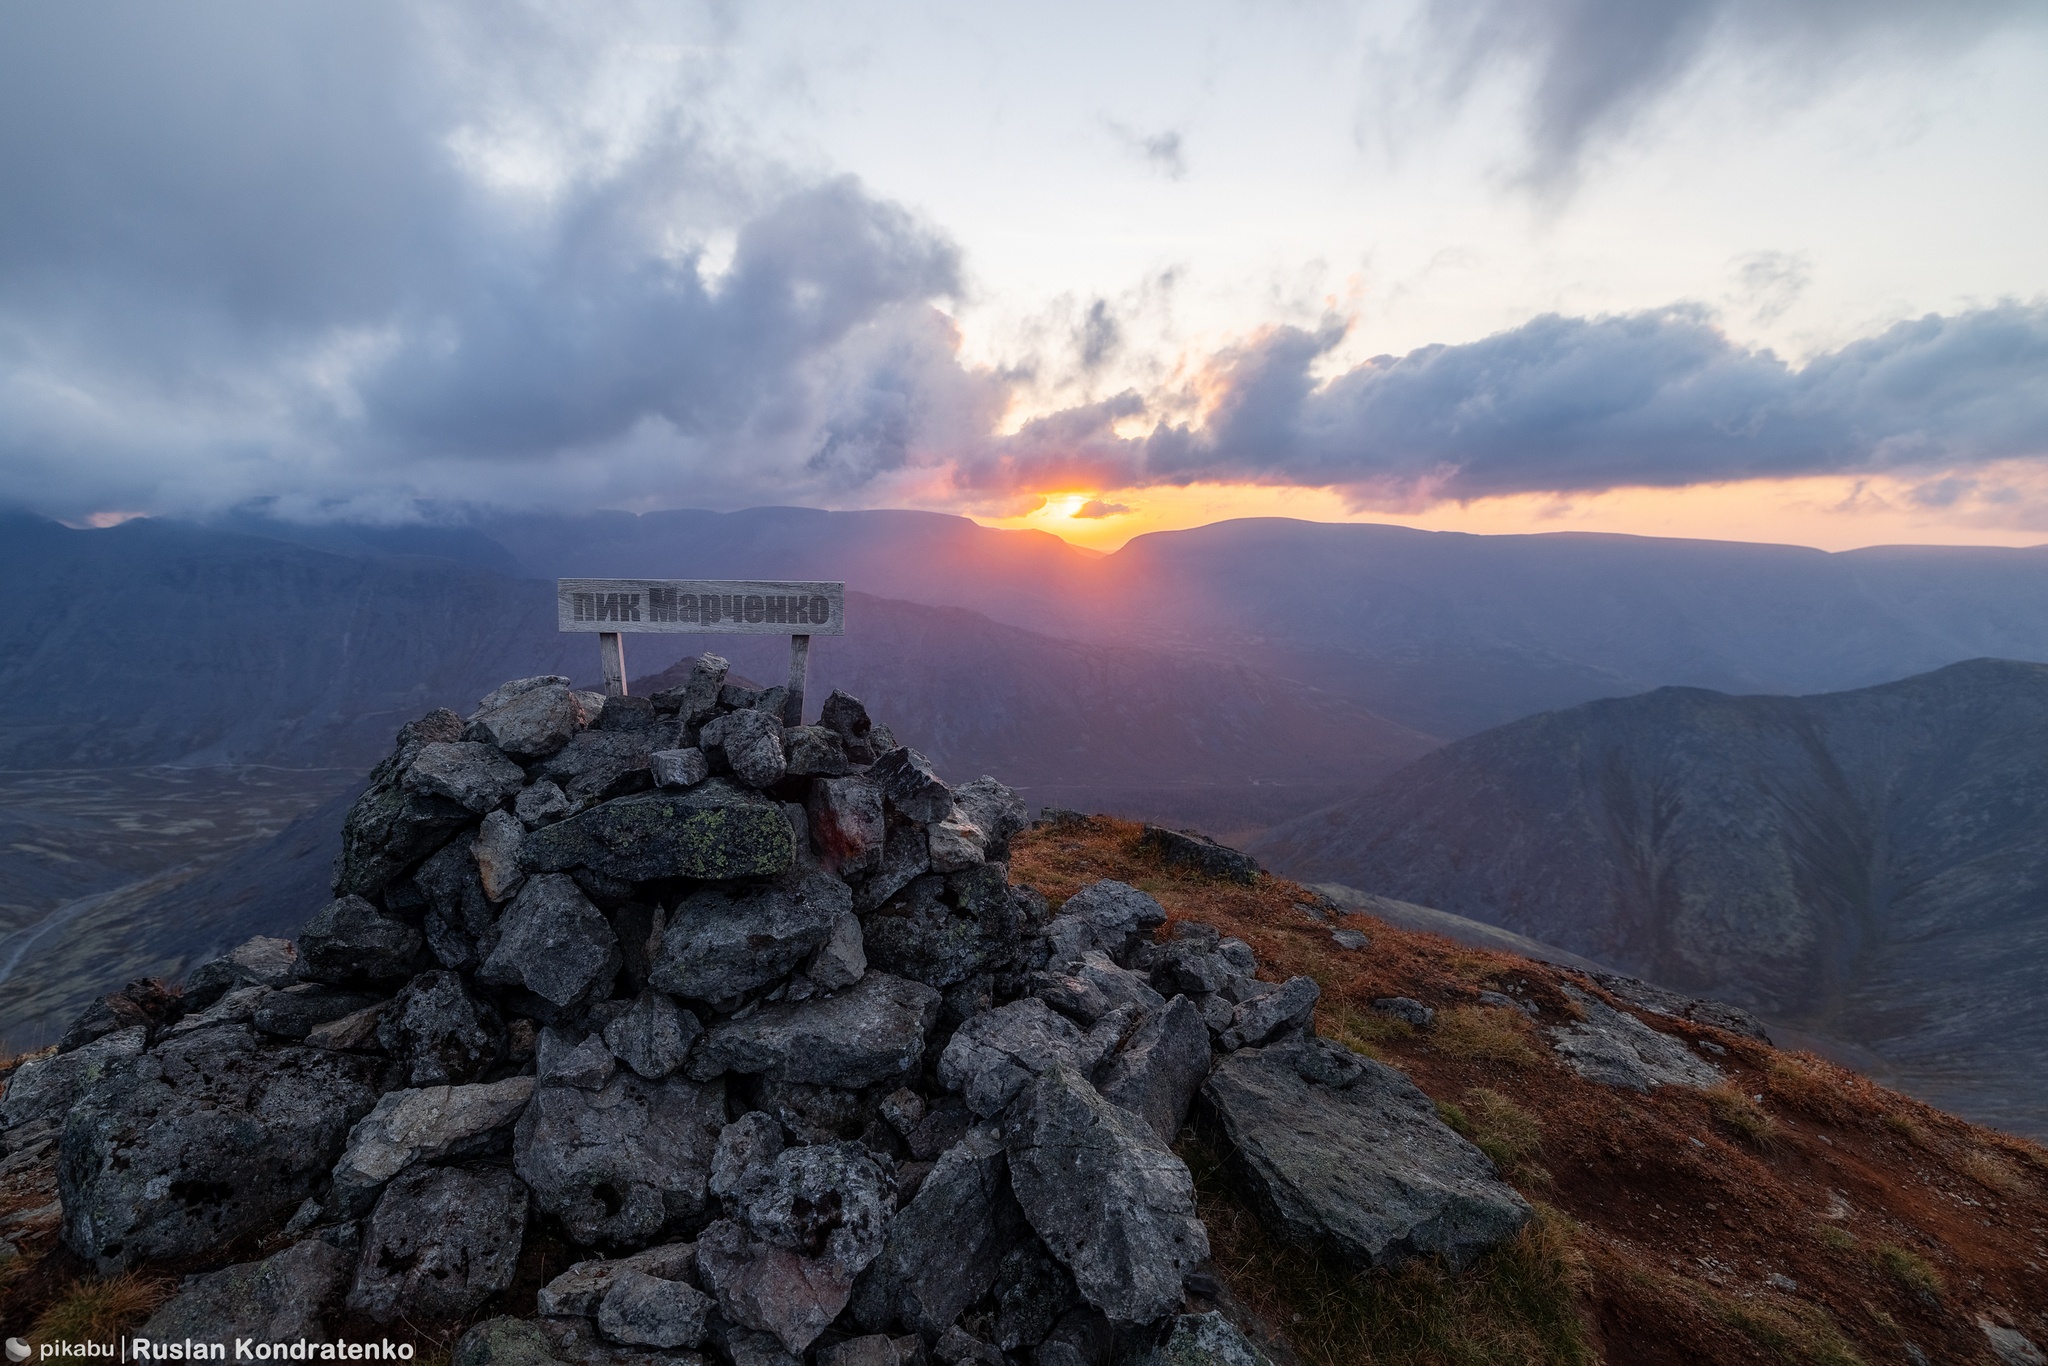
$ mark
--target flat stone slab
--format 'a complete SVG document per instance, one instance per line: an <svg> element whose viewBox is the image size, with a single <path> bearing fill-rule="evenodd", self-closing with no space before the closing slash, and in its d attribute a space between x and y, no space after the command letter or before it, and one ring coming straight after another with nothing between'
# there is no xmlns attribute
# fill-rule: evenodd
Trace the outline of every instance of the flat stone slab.
<svg viewBox="0 0 2048 1366"><path fill-rule="evenodd" d="M1526 1199L1502 1182L1488 1157L1440 1122L1431 1100L1399 1072L1319 1039L1301 1043L1235 1052L1219 1063L1201 1089L1200 1109L1266 1223L1284 1240L1328 1247L1360 1267L1394 1265L1416 1255L1440 1254L1456 1271L1468 1267L1482 1252L1517 1232L1534 1214Z"/></svg>
<svg viewBox="0 0 2048 1366"><path fill-rule="evenodd" d="M710 778L685 791L661 790L620 797L528 834L521 848L520 863L530 872L561 872L581 865L630 882L676 876L713 880L774 876L787 869L795 857L794 833L777 802L722 778Z"/></svg>
<svg viewBox="0 0 2048 1366"><path fill-rule="evenodd" d="M1660 1085L1682 1085L1705 1089L1719 1085L1725 1078L1715 1066L1692 1054L1680 1040L1652 1029L1636 1018L1568 986L1565 991L1586 1011L1585 1021L1549 1031L1554 1050L1578 1075L1594 1082L1646 1092Z"/></svg>

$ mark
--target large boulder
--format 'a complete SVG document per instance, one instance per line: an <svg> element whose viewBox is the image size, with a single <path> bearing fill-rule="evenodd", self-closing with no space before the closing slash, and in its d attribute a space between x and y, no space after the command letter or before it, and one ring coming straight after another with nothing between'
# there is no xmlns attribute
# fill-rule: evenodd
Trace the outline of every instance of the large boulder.
<svg viewBox="0 0 2048 1366"><path fill-rule="evenodd" d="M383 1185L412 1165L484 1152L506 1137L501 1132L519 1117L534 1092L535 1079L517 1076L491 1085L437 1086L392 1092L380 1097L373 1111L350 1130L345 1152L333 1169L332 1206L347 1218L368 1212Z"/></svg>
<svg viewBox="0 0 2048 1366"><path fill-rule="evenodd" d="M1182 1282L1209 1253L1206 1232L1195 1210L1193 1180L1188 1170L1143 1119L1103 1099L1083 1076L1062 1065L1047 1069L1005 1114L1004 1125L1013 1188L1033 1228L1072 1275L1083 1298L1116 1320L1146 1324L1178 1309L1184 1298Z"/></svg>
<svg viewBox="0 0 2048 1366"><path fill-rule="evenodd" d="M126 1059L82 1095L64 1123L58 1179L64 1209L63 1240L74 1253L107 1271L206 1252L284 1221L321 1183L340 1155L349 1129L370 1111L382 1089L383 1060L308 1048L259 1048L254 1033L244 1026L222 1025L167 1042L150 1054Z"/></svg>
<svg viewBox="0 0 2048 1366"><path fill-rule="evenodd" d="M612 927L569 876L555 873L530 878L502 917L496 944L477 974L478 981L491 985L521 986L559 1007L606 996L624 960Z"/></svg>
<svg viewBox="0 0 2048 1366"><path fill-rule="evenodd" d="M742 1017L722 1021L711 1028L689 1068L693 1075L710 1078L725 1072L764 1073L781 1080L855 1089L916 1070L941 1003L939 991L871 969L854 985L826 997L765 1005Z"/></svg>
<svg viewBox="0 0 2048 1366"><path fill-rule="evenodd" d="M1455 1270L1467 1267L1486 1249L1517 1232L1534 1214L1526 1200L1500 1180L1489 1158L1442 1123L1429 1099L1400 1072L1321 1039L1239 1051L1220 1062L1201 1090L1201 1115L1268 1226L1287 1242L1327 1247L1360 1267L1395 1265L1415 1255L1441 1255Z"/></svg>
<svg viewBox="0 0 2048 1366"><path fill-rule="evenodd" d="M953 805L952 791L936 774L927 757L914 749L899 747L878 759L866 775L879 786L889 806L910 820L925 825L946 820L950 816Z"/></svg>
<svg viewBox="0 0 2048 1366"><path fill-rule="evenodd" d="M726 1122L723 1082L695 1083L676 1075L654 1082L620 1069L595 1091L572 1086L541 1086L515 1128L515 1169L531 1188L540 1211L558 1217L571 1239L580 1245L642 1246L657 1239L665 1229L693 1227L704 1212L709 1169L717 1134Z"/></svg>
<svg viewBox="0 0 2048 1366"><path fill-rule="evenodd" d="M527 781L525 771L492 746L473 741L435 742L423 746L401 779L404 787L411 792L450 799L478 816L497 809L517 794Z"/></svg>
<svg viewBox="0 0 2048 1366"><path fill-rule="evenodd" d="M702 726L699 745L713 765L725 764L740 781L757 790L779 782L787 771L785 741L778 708L774 715L766 710L745 709L729 712Z"/></svg>
<svg viewBox="0 0 2048 1366"><path fill-rule="evenodd" d="M598 1306L596 1318L599 1330L609 1340L623 1344L661 1348L694 1347L704 1341L712 1299L686 1282L658 1277L631 1267L620 1271Z"/></svg>
<svg viewBox="0 0 2048 1366"><path fill-rule="evenodd" d="M372 993L336 991L317 984L302 983L266 993L254 1013L251 1022L258 1031L277 1037L302 1041L312 1029L378 1004L383 998Z"/></svg>
<svg viewBox="0 0 2048 1366"><path fill-rule="evenodd" d="M1078 959L1087 949L1099 949L1121 963L1131 947L1148 940L1150 932L1166 920L1165 911L1154 898L1136 888L1115 880L1103 879L1081 890L1063 904L1055 928L1065 923L1078 938L1054 937L1056 944L1053 960L1055 966Z"/></svg>
<svg viewBox="0 0 2048 1366"><path fill-rule="evenodd" d="M559 752L589 721L582 702L565 682L549 681L530 687L478 712L470 721L464 735L520 759L542 758Z"/></svg>
<svg viewBox="0 0 2048 1366"><path fill-rule="evenodd" d="M245 941L226 955L199 965L189 975L180 1001L186 1013L206 1009L231 990L258 985L280 990L298 980L299 958L297 947L290 940L257 935Z"/></svg>
<svg viewBox="0 0 2048 1366"><path fill-rule="evenodd" d="M1198 832L1173 830L1146 824L1141 837L1141 847L1158 855L1169 866L1194 868L1209 876L1236 882L1248 886L1253 885L1263 870L1255 859Z"/></svg>
<svg viewBox="0 0 2048 1366"><path fill-rule="evenodd" d="M828 939L839 915L851 913L851 894L845 883L830 874L793 869L775 883L703 888L679 902L668 916L662 945L650 974L651 985L665 992L706 1001L724 1001L789 973Z"/></svg>
<svg viewBox="0 0 2048 1366"><path fill-rule="evenodd" d="M500 1168L425 1167L408 1170L386 1187L366 1228L348 1308L383 1324L396 1319L431 1322L461 1319L513 1282L529 1208L526 1190L516 1177Z"/></svg>
<svg viewBox="0 0 2048 1366"><path fill-rule="evenodd" d="M1585 1014L1582 1021L1549 1031L1553 1046L1560 1057L1582 1077L1598 1083L1646 1092L1660 1085L1679 1085L1705 1089L1721 1084L1724 1076L1710 1063L1692 1054L1681 1041L1653 1029L1634 1016L1567 986Z"/></svg>
<svg viewBox="0 0 2048 1366"><path fill-rule="evenodd" d="M472 843L458 838L427 859L411 878L425 904L424 935L427 947L442 967L472 973L494 944L498 909L487 896Z"/></svg>
<svg viewBox="0 0 2048 1366"><path fill-rule="evenodd" d="M993 1124L975 1127L943 1153L908 1205L890 1222L882 1253L860 1277L851 1303L855 1318L864 1329L876 1333L896 1323L934 1339L992 1287L1003 1256L1027 1236L1024 1214L1010 1188L1001 1130Z"/></svg>
<svg viewBox="0 0 2048 1366"><path fill-rule="evenodd" d="M386 915L362 896L344 894L307 921L298 938L299 975L306 980L336 986L396 985L410 978L417 969L424 941L419 929Z"/></svg>
<svg viewBox="0 0 2048 1366"><path fill-rule="evenodd" d="M655 693L651 699L657 712L674 715L685 727L699 725L714 715L729 668L728 660L708 652L692 661L690 675L684 683Z"/></svg>
<svg viewBox="0 0 2048 1366"><path fill-rule="evenodd" d="M1208 1031L1196 1006L1186 996L1177 996L1165 1008L1148 1014L1119 1052L1109 1061L1097 1087L1107 1101L1144 1117L1162 1142L1172 1143L1187 1119L1190 1107L1209 1070L1211 1059Z"/></svg>
<svg viewBox="0 0 2048 1366"><path fill-rule="evenodd" d="M534 769L534 777L555 783L569 801L583 806L653 787L652 754L673 742L673 726L631 730L606 728L578 733L565 747Z"/></svg>
<svg viewBox="0 0 2048 1366"><path fill-rule="evenodd" d="M1113 1046L1115 1039L1091 1038L1037 998L1026 998L971 1017L954 1034L941 1054L937 1071L939 1083L949 1091L961 1092L972 1112L985 1118L999 1113L1037 1077L1055 1065L1065 1065L1085 1077L1100 1060L1106 1045Z"/></svg>
<svg viewBox="0 0 2048 1366"><path fill-rule="evenodd" d="M0 1094L0 1133L5 1133L7 1149L14 1150L61 1128L74 1104L108 1078L118 1074L143 1054L151 1030L146 1024L108 1033L74 1050L24 1062L10 1074L4 1094Z"/></svg>
<svg viewBox="0 0 2048 1366"><path fill-rule="evenodd" d="M236 1265L187 1279L176 1296L157 1310L136 1335L157 1343L246 1339L264 1342L305 1340L320 1343L328 1337L324 1321L348 1283L352 1260L348 1254L317 1238L300 1242L264 1260Z"/></svg>
<svg viewBox="0 0 2048 1366"><path fill-rule="evenodd" d="M557 872L581 866L630 882L678 876L712 880L775 876L789 867L795 855L793 829L778 803L723 778L711 778L684 791L662 790L617 798L527 834L521 853L522 866L536 872Z"/></svg>

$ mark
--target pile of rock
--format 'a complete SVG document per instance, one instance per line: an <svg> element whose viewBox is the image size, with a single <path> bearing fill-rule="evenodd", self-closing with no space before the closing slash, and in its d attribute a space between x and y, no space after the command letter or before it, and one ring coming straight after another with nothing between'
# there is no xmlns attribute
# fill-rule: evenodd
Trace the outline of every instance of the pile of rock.
<svg viewBox="0 0 2048 1366"><path fill-rule="evenodd" d="M1369 1265L1435 1252L1460 1265L1529 1218L1529 1209L1399 1074L1313 1037L1314 982L1261 982L1250 947L1201 924L1176 923L1143 891L1104 880L1053 908L1007 878L1007 842L1026 825L1018 796L990 777L952 788L845 694L833 693L817 726L782 726L783 693L728 684L724 661L705 655L684 685L648 698L599 698L552 676L504 684L467 720L441 710L407 726L347 820L330 903L290 942L259 938L196 971L181 998L137 987L88 1011L56 1057L23 1069L0 1106L7 1150L57 1142L65 1245L104 1270L286 1249L190 1279L144 1335L315 1339L349 1323L450 1323L503 1304L536 1227L584 1252L515 1311L471 1329L456 1354L463 1366L495 1362L951 1363L1257 1360L1254 1349L1218 1316L1187 1313L1187 1283L1209 1251L1187 1168L1168 1147L1197 1105L1276 1226Z"/></svg>

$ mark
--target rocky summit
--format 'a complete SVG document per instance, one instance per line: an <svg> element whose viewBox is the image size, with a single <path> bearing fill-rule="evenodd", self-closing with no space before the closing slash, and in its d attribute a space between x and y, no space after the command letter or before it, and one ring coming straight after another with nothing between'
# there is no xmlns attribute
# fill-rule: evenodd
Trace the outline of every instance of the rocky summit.
<svg viewBox="0 0 2048 1366"><path fill-rule="evenodd" d="M17 1070L0 1113L10 1154L55 1144L63 1248L102 1274L162 1264L202 1268L141 1332L324 1336L363 1325L474 1325L456 1347L456 1361L856 1366L926 1362L1261 1362L1267 1355L1219 1314L1191 1312L1187 1288L1211 1251L1189 1169L1170 1146L1196 1109L1239 1150L1281 1233L1368 1269L1433 1254L1458 1267L1524 1226L1532 1209L1394 1070L1315 1037L1313 980L1262 981L1252 949L1116 880L1097 880L1054 905L1008 877L1009 841L1028 825L1017 793L988 777L954 788L843 692L831 695L819 725L784 727L782 689L744 689L708 654L681 684L646 698L597 696L552 675L504 683L468 718L437 710L406 726L347 817L332 893L292 940L258 939L195 971L182 995L153 986L105 997L66 1035L61 1051ZM1249 883L1257 867L1242 859L1220 872ZM1229 853L1186 840L1198 865ZM524 1258L536 1238L569 1254ZM518 1293L522 1265L547 1269Z"/></svg>

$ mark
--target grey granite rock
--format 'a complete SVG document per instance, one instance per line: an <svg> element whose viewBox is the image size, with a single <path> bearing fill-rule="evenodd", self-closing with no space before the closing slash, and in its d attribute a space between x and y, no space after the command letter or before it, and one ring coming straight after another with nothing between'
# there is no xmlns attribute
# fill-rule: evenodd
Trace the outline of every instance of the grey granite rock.
<svg viewBox="0 0 2048 1366"><path fill-rule="evenodd" d="M684 1230L703 1214L709 1168L717 1134L726 1121L723 1083L698 1084L674 1075L654 1083L620 1070L597 1092L571 1087L540 1087L517 1123L514 1149L515 1169L531 1188L538 1209L559 1218L571 1239L582 1246L646 1244L671 1227Z"/></svg>
<svg viewBox="0 0 2048 1366"><path fill-rule="evenodd" d="M605 1044L601 1035L593 1034L572 1044L565 1041L553 1047L563 1031L551 1028L542 1032L537 1064L537 1079L543 1087L568 1087L586 1091L602 1091L617 1069L617 1060Z"/></svg>
<svg viewBox="0 0 2048 1366"><path fill-rule="evenodd" d="M438 710L400 729L395 750L372 773L370 783L344 819L341 853L335 862L332 889L337 896L376 896L392 880L442 845L455 831L475 821L475 814L461 803L445 797L408 790L403 783L406 768L427 744L458 740L462 733L462 721L450 711Z"/></svg>
<svg viewBox="0 0 2048 1366"><path fill-rule="evenodd" d="M728 660L708 652L692 661L690 677L684 683L654 694L651 700L658 712L675 714L679 722L687 726L699 725L714 714L729 668Z"/></svg>
<svg viewBox="0 0 2048 1366"><path fill-rule="evenodd" d="M941 1055L937 1071L940 1084L948 1090L962 1093L970 1110L984 1118L998 1113L1048 1068L1061 1063L1086 1075L1100 1058L1089 1056L1084 1035L1074 1024L1035 998L1026 998L973 1017L957 1030Z"/></svg>
<svg viewBox="0 0 2048 1366"><path fill-rule="evenodd" d="M663 942L650 973L651 985L672 994L708 1001L725 1001L791 972L827 940L839 915L851 915L851 891L833 875L796 868L772 884L748 884L733 888L705 887L679 902L668 916Z"/></svg>
<svg viewBox="0 0 2048 1366"><path fill-rule="evenodd" d="M1081 948L1099 948L1121 963L1132 945L1149 939L1150 932L1166 920L1164 909L1149 895L1124 883L1105 879L1080 890L1061 907L1060 918L1077 917L1087 926L1092 941Z"/></svg>
<svg viewBox="0 0 2048 1366"><path fill-rule="evenodd" d="M868 1331L880 1331L894 1322L934 1338L990 1289L1003 1256L1027 1236L1023 1210L1010 1190L1008 1163L999 1127L983 1123L944 1151L912 1199L891 1221L881 1254L860 1278L851 1301L855 1320Z"/></svg>
<svg viewBox="0 0 2048 1366"><path fill-rule="evenodd" d="M317 984L301 983L270 992L263 998L251 1018L257 1031L273 1036L295 1040L303 1040L310 1030L378 1004L382 998L371 993L338 991Z"/></svg>
<svg viewBox="0 0 2048 1366"><path fill-rule="evenodd" d="M1206 1232L1194 1208L1193 1181L1186 1167L1141 1118L1104 1100L1084 1078L1063 1065L1049 1067L1012 1105L1003 1120L1013 1188L1034 1230L1073 1276L1081 1296L1113 1319L1147 1324L1179 1307L1183 1298L1182 1282L1209 1253Z"/></svg>
<svg viewBox="0 0 2048 1366"><path fill-rule="evenodd" d="M411 1165L480 1153L510 1136L502 1132L521 1115L536 1088L533 1077L516 1077L488 1085L438 1086L391 1092L379 1098L374 1109L351 1129L344 1153L333 1169L333 1193L329 1203L347 1218L367 1213L382 1186Z"/></svg>
<svg viewBox="0 0 2048 1366"><path fill-rule="evenodd" d="M378 1048L377 1032L391 1003L386 1001L328 1023L316 1026L309 1030L303 1042L308 1046L339 1051L370 1051Z"/></svg>
<svg viewBox="0 0 2048 1366"><path fill-rule="evenodd" d="M946 903L950 880L933 874L916 878L901 893L867 914L863 921L863 946L868 961L882 970L943 990L1002 964L1011 946L979 918Z"/></svg>
<svg viewBox="0 0 2048 1366"><path fill-rule="evenodd" d="M514 698L528 692L547 687L569 688L572 684L571 678L559 675L541 675L506 681L479 700L476 710L466 719L472 722Z"/></svg>
<svg viewBox="0 0 2048 1366"><path fill-rule="evenodd" d="M930 866L929 836L925 827L885 808L883 845L880 858L855 895L855 910L864 915L881 907L926 873Z"/></svg>
<svg viewBox="0 0 2048 1366"><path fill-rule="evenodd" d="M952 811L953 799L951 790L935 773L929 761L917 750L900 747L880 757L869 770L868 777L879 786L886 801L895 810L912 821L925 825L947 819Z"/></svg>
<svg viewBox="0 0 2048 1366"><path fill-rule="evenodd" d="M516 694L474 715L463 734L520 759L542 758L559 752L589 721L583 705L569 687L560 683L545 683Z"/></svg>
<svg viewBox="0 0 2048 1366"><path fill-rule="evenodd" d="M686 789L703 781L710 773L708 762L700 749L692 747L654 751L649 754L650 769L655 785L666 789Z"/></svg>
<svg viewBox="0 0 2048 1366"><path fill-rule="evenodd" d="M361 896L347 895L329 904L302 928L298 937L299 975L306 980L335 986L394 985L408 980L415 971L424 945L420 930L384 914Z"/></svg>
<svg viewBox="0 0 2048 1366"><path fill-rule="evenodd" d="M661 1245L623 1258L589 1260L576 1263L542 1287L537 1300L538 1312L544 1315L593 1317L621 1271L633 1270L668 1281L689 1282L694 1277L695 1249L690 1242Z"/></svg>
<svg viewBox="0 0 2048 1366"><path fill-rule="evenodd" d="M1207 944L1183 939L1155 946L1150 956L1150 981L1154 989L1167 996L1178 994L1198 995L1219 992L1233 971L1233 966L1215 950L1213 942Z"/></svg>
<svg viewBox="0 0 2048 1366"><path fill-rule="evenodd" d="M499 912L485 892L477 855L478 842L456 838L426 860L411 879L427 903L423 926L427 947L442 967L472 973L495 942L495 925Z"/></svg>
<svg viewBox="0 0 2048 1366"><path fill-rule="evenodd" d="M602 1034L606 1048L639 1076L651 1080L665 1077L682 1065L694 1040L704 1032L696 1016L679 1008L671 998L659 991L650 989L639 994L630 1011L605 1026Z"/></svg>
<svg viewBox="0 0 2048 1366"><path fill-rule="evenodd" d="M533 783L518 794L514 802L514 813L525 828L530 830L556 821L571 813L574 808L559 786L551 781L541 780Z"/></svg>
<svg viewBox="0 0 2048 1366"><path fill-rule="evenodd" d="M476 976L481 983L504 986L522 986L558 1006L606 996L623 960L611 926L570 877L553 872L531 877L500 919L498 941Z"/></svg>
<svg viewBox="0 0 2048 1366"><path fill-rule="evenodd" d="M823 726L795 726L784 731L788 756L787 773L793 776L833 777L847 775L852 769L843 738L836 732Z"/></svg>
<svg viewBox="0 0 2048 1366"><path fill-rule="evenodd" d="M927 833L930 866L933 872L942 874L960 871L983 864L987 835L956 808L945 820L930 824Z"/></svg>
<svg viewBox="0 0 2048 1366"><path fill-rule="evenodd" d="M497 1062L503 1052L504 1028L496 1009L471 993L461 974L444 968L419 975L398 992L378 1025L378 1043L407 1069L406 1084L415 1087L458 1084L472 1081Z"/></svg>
<svg viewBox="0 0 2048 1366"><path fill-rule="evenodd" d="M659 1348L696 1347L706 1338L706 1319L714 1304L709 1296L683 1281L660 1278L631 1267L620 1270L601 1300L596 1317L600 1332L614 1342Z"/></svg>
<svg viewBox="0 0 2048 1366"><path fill-rule="evenodd" d="M528 1198L524 1187L512 1173L497 1168L416 1167L401 1174L386 1187L367 1225L347 1308L382 1324L398 1319L428 1322L460 1318L512 1283L526 1225Z"/></svg>
<svg viewBox="0 0 2048 1366"><path fill-rule="evenodd" d="M1236 882L1247 886L1252 885L1263 870L1255 859L1197 832L1172 830L1146 824L1140 841L1144 848L1157 852L1168 866L1192 867L1209 876Z"/></svg>
<svg viewBox="0 0 2048 1366"><path fill-rule="evenodd" d="M783 730L777 713L750 709L729 712L703 725L698 742L714 767L722 763L743 783L757 789L773 785L785 776L787 765Z"/></svg>
<svg viewBox="0 0 2048 1366"><path fill-rule="evenodd" d="M452 1353L452 1366L557 1366L557 1361L544 1331L531 1323L507 1316L497 1316L472 1325L457 1342Z"/></svg>
<svg viewBox="0 0 2048 1366"><path fill-rule="evenodd" d="M478 870L481 886L488 901L494 904L501 903L516 895L524 883L526 871L520 862L526 833L524 824L512 815L499 810L486 815L480 824L476 839L470 843L469 849Z"/></svg>
<svg viewBox="0 0 2048 1366"><path fill-rule="evenodd" d="M1218 1311L1205 1314L1176 1316L1165 1341L1137 1366L1272 1366L1271 1359Z"/></svg>
<svg viewBox="0 0 2048 1366"><path fill-rule="evenodd" d="M188 977L181 1002L187 1012L206 1009L228 991L242 987L259 985L277 989L288 986L299 979L299 956L296 944L286 939L258 936L245 941L222 958L211 960L196 967Z"/></svg>
<svg viewBox="0 0 2048 1366"><path fill-rule="evenodd" d="M597 729L577 734L566 746L534 769L535 778L554 782L573 805L590 805L654 786L651 755L673 739L672 727L629 730Z"/></svg>
<svg viewBox="0 0 2048 1366"><path fill-rule="evenodd" d="M1652 1029L1638 1019L1567 985L1565 990L1585 1011L1585 1020L1548 1031L1554 1049L1577 1074L1591 1081L1646 1092L1660 1085L1680 1085L1706 1089L1720 1084L1724 1075L1710 1063L1691 1053L1680 1040Z"/></svg>
<svg viewBox="0 0 2048 1366"><path fill-rule="evenodd" d="M872 723L864 704L858 699L838 689L834 689L821 706L820 724L838 733L846 739L857 740L865 739L871 731Z"/></svg>
<svg viewBox="0 0 2048 1366"><path fill-rule="evenodd" d="M1105 1066L1097 1088L1107 1101L1144 1117L1161 1141L1171 1144L1177 1137L1211 1064L1209 1035L1197 1007L1186 996L1178 996L1165 1007L1146 1015L1124 1046Z"/></svg>
<svg viewBox="0 0 2048 1366"><path fill-rule="evenodd" d="M1417 1027L1425 1027L1433 1022L1435 1011L1412 998L1398 997L1373 999L1372 1005L1375 1010L1391 1015Z"/></svg>
<svg viewBox="0 0 2048 1366"><path fill-rule="evenodd" d="M812 782L805 802L812 848L824 868L851 879L879 868L886 834L881 788L864 776L818 778Z"/></svg>
<svg viewBox="0 0 2048 1366"><path fill-rule="evenodd" d="M796 851L789 823L777 803L724 778L712 777L685 791L658 791L617 798L527 835L521 854L522 865L532 871L551 872L584 866L630 882L678 876L711 880L775 876L789 867Z"/></svg>
<svg viewBox="0 0 2048 1366"><path fill-rule="evenodd" d="M961 820L979 831L981 857L974 862L1007 860L1009 840L1029 825L1025 804L1015 791L992 777L984 776L953 790L953 809L948 819Z"/></svg>
<svg viewBox="0 0 2048 1366"><path fill-rule="evenodd" d="M425 795L445 797L479 815L497 809L517 794L527 781L525 772L496 748L472 740L424 744L401 780L408 790Z"/></svg>
<svg viewBox="0 0 2048 1366"><path fill-rule="evenodd" d="M1261 1045L1285 1033L1310 1027L1313 1021L1313 1011L1321 990L1312 979L1297 975L1277 988L1237 1006L1231 1024L1219 1041L1226 1050Z"/></svg>
<svg viewBox="0 0 2048 1366"><path fill-rule="evenodd" d="M848 909L835 914L829 933L804 966L805 977L820 988L833 990L852 985L864 975L868 967L861 921Z"/></svg>
<svg viewBox="0 0 2048 1366"><path fill-rule="evenodd" d="M64 1208L63 1239L70 1250L110 1272L142 1260L189 1256L283 1222L331 1170L354 1123L369 1113L384 1085L382 1060L298 1047L261 1048L246 1026L223 1025L162 1044L148 1055L105 1058L103 1075L77 1098L64 1121L57 1181ZM118 1035L64 1058L79 1059Z"/></svg>
<svg viewBox="0 0 2048 1366"><path fill-rule="evenodd" d="M189 1278L174 1297L155 1312L136 1335L157 1342L256 1340L261 1342L305 1340L318 1343L327 1339L326 1323L350 1277L350 1255L317 1238L299 1242L270 1257Z"/></svg>
<svg viewBox="0 0 2048 1366"><path fill-rule="evenodd" d="M138 1025L101 1036L78 1049L24 1062L10 1074L5 1092L0 1095L0 1132L6 1133L8 1150L13 1150L32 1133L55 1132L75 1103L144 1052L150 1033L147 1025Z"/></svg>
<svg viewBox="0 0 2048 1366"><path fill-rule="evenodd" d="M926 1037L937 1017L941 995L931 988L871 969L857 984L833 994L798 1003L777 1003L763 1006L744 1017L719 1022L710 1029L689 1069L694 1076L715 1076L725 1072L764 1073L786 1080L855 1089L916 1070Z"/></svg>
<svg viewBox="0 0 2048 1366"><path fill-rule="evenodd" d="M1394 1265L1415 1255L1438 1254L1459 1271L1533 1217L1527 1201L1500 1180L1490 1160L1440 1121L1430 1100L1398 1071L1315 1039L1266 1049L1243 1049L1220 1062L1201 1090L1201 1114L1269 1228L1286 1241L1325 1246L1361 1267Z"/></svg>

